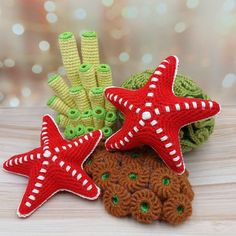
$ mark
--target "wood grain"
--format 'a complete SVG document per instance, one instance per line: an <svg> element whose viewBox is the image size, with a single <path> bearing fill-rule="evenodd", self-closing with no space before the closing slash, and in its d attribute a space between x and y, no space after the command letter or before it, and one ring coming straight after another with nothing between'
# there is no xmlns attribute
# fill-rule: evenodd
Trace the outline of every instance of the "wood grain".
<svg viewBox="0 0 236 236"><path fill-rule="evenodd" d="M101 201L90 202L77 197L68 193L59 193L51 199L28 219L19 219L16 215L16 210L26 186L27 180L28 179L0 171L0 236L17 235L84 235L173 235L235 235L236 229L236 160L235 156L236 150L236 106L224 106L221 113L216 119L216 126L214 134L210 137L209 141L203 145L197 150L185 155L185 160L187 168L190 172L190 180L193 185L195 193L195 198L193 202L193 215L187 222L182 225L175 227L162 223L157 222L151 225L142 225L129 218L118 219L108 215L105 211ZM39 135L41 123L41 116L49 111L45 108L0 108L0 159L1 163L13 154L23 152L38 146L39 142Z"/></svg>

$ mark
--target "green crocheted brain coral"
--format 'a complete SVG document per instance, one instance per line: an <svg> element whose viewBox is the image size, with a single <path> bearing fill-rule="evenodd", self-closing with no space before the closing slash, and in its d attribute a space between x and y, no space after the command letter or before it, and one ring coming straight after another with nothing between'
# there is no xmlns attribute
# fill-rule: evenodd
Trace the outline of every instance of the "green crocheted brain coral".
<svg viewBox="0 0 236 236"><path fill-rule="evenodd" d="M209 119L193 123L184 127L180 131L180 138L182 153L190 151L194 149L207 140L212 133L214 128L214 118ZM174 84L174 92L176 96L191 97L198 98L209 99L208 95L206 95L198 85L192 80L189 77L181 75L177 75ZM130 89L137 89L144 86L153 72L155 70L145 70L145 71L134 75L128 78L122 85L122 87ZM123 114L120 113L119 116L121 120L124 120Z"/></svg>

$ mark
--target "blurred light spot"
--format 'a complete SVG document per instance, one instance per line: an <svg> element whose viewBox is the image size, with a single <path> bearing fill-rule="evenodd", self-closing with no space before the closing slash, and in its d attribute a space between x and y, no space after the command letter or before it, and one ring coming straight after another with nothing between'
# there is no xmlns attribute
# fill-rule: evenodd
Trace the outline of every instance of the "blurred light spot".
<svg viewBox="0 0 236 236"><path fill-rule="evenodd" d="M229 12L233 10L235 6L235 0L226 0L223 5L223 7L224 11Z"/></svg>
<svg viewBox="0 0 236 236"><path fill-rule="evenodd" d="M175 27L175 31L178 33L181 33L185 31L186 29L186 24L183 22L180 22L176 23Z"/></svg>
<svg viewBox="0 0 236 236"><path fill-rule="evenodd" d="M225 88L229 88L233 86L233 85L236 81L236 75L231 73L227 74L226 75L224 78L224 79L222 83L222 86Z"/></svg>
<svg viewBox="0 0 236 236"><path fill-rule="evenodd" d="M48 13L46 17L47 21L50 23L56 23L58 20L58 18L56 14L54 13Z"/></svg>
<svg viewBox="0 0 236 236"><path fill-rule="evenodd" d="M39 44L39 47L41 51L48 51L50 47L50 46L49 42L45 41L41 41Z"/></svg>
<svg viewBox="0 0 236 236"><path fill-rule="evenodd" d="M44 9L48 12L54 12L56 8L56 6L54 2L52 1L46 1L44 4Z"/></svg>
<svg viewBox="0 0 236 236"><path fill-rule="evenodd" d="M22 35L24 32L24 26L22 24L16 23L18 24L14 24L12 27L12 30L14 34L18 35Z"/></svg>
<svg viewBox="0 0 236 236"><path fill-rule="evenodd" d="M151 63L153 58L152 55L153 54L147 53L143 55L142 60L143 63L147 64Z"/></svg>
<svg viewBox="0 0 236 236"><path fill-rule="evenodd" d="M122 31L115 29L110 32L111 36L115 39L119 39L122 38L122 34L123 36Z"/></svg>
<svg viewBox="0 0 236 236"><path fill-rule="evenodd" d="M13 59L9 58L8 58L4 60L4 64L5 66L10 68L15 66L15 61Z"/></svg>
<svg viewBox="0 0 236 236"><path fill-rule="evenodd" d="M192 9L195 8L199 5L199 0L187 0L186 4L188 8Z"/></svg>
<svg viewBox="0 0 236 236"><path fill-rule="evenodd" d="M137 7L126 7L122 9L122 16L125 18L131 18L129 19L133 18L136 18L138 15L138 11Z"/></svg>
<svg viewBox="0 0 236 236"><path fill-rule="evenodd" d="M102 0L102 4L107 7L113 6L112 5L114 1L112 0Z"/></svg>
<svg viewBox="0 0 236 236"><path fill-rule="evenodd" d="M129 54L126 52L121 52L119 56L120 61L125 62L129 60Z"/></svg>
<svg viewBox="0 0 236 236"><path fill-rule="evenodd" d="M38 74L42 72L42 66L38 64L36 64L32 66L32 72L36 74Z"/></svg>
<svg viewBox="0 0 236 236"><path fill-rule="evenodd" d="M167 11L167 7L166 3L159 3L156 8L157 13L161 15L166 13Z"/></svg>
<svg viewBox="0 0 236 236"><path fill-rule="evenodd" d="M64 66L60 66L57 71L58 71L58 73L62 76L66 75L66 72Z"/></svg>
<svg viewBox="0 0 236 236"><path fill-rule="evenodd" d="M9 101L10 108L11 107L18 107L20 103L20 100L16 97L12 97Z"/></svg>
<svg viewBox="0 0 236 236"><path fill-rule="evenodd" d="M22 95L22 96L27 97L29 97L31 94L31 89L28 87L23 87L21 91Z"/></svg>
<svg viewBox="0 0 236 236"><path fill-rule="evenodd" d="M85 9L81 8L79 8L75 10L74 13L74 17L77 19L83 20L84 19L87 17L87 13Z"/></svg>

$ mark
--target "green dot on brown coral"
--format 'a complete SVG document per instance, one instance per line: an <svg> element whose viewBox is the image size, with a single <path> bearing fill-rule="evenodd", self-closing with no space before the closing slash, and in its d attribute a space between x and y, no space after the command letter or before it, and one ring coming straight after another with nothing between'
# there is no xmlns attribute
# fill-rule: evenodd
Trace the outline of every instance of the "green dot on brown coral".
<svg viewBox="0 0 236 236"><path fill-rule="evenodd" d="M116 195L112 196L112 200L111 198L113 204L115 205L119 204L119 197Z"/></svg>
<svg viewBox="0 0 236 236"><path fill-rule="evenodd" d="M136 180L138 178L138 174L133 172L132 172L128 174L129 178L132 180Z"/></svg>
<svg viewBox="0 0 236 236"><path fill-rule="evenodd" d="M101 175L101 179L104 181L110 178L110 173L109 172L105 172Z"/></svg>
<svg viewBox="0 0 236 236"><path fill-rule="evenodd" d="M164 177L162 180L163 185L168 186L170 183L170 179L168 177Z"/></svg>
<svg viewBox="0 0 236 236"><path fill-rule="evenodd" d="M177 206L176 211L177 209L178 214L182 214L184 211L184 207L182 205L178 205L180 206Z"/></svg>
<svg viewBox="0 0 236 236"><path fill-rule="evenodd" d="M136 153L132 153L131 156L132 158L136 158L140 157L140 154Z"/></svg>
<svg viewBox="0 0 236 236"><path fill-rule="evenodd" d="M142 213L147 213L148 212L150 207L148 203L146 202L142 202L140 205L140 209Z"/></svg>

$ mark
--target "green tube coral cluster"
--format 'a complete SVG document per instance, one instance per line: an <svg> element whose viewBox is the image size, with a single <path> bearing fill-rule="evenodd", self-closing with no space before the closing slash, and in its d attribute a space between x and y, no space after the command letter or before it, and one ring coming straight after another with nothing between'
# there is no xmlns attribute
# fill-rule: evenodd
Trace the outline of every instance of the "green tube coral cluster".
<svg viewBox="0 0 236 236"><path fill-rule="evenodd" d="M104 97L104 89L112 85L112 74L110 66L106 64L100 64L97 32L89 31L83 33L81 37L81 47L82 61L80 58L75 37L72 32L65 32L59 35L58 40L60 50L63 64L65 69L68 81L67 81L59 75L55 74L48 79L48 84L54 93L56 94L49 98L47 105L52 109L58 113L56 121L60 127L64 129L64 133L66 138L70 139L98 129L103 130L105 137L109 137L113 132L113 127L117 120L116 110L114 106L107 101Z"/></svg>
<svg viewBox="0 0 236 236"><path fill-rule="evenodd" d="M196 122L191 124L184 127L180 130L180 137L181 147L183 152L192 151L190 150L197 148L201 144L206 141L213 131L214 127L214 120L215 119L211 118L206 120ZM175 81L173 88L175 95L185 97L192 97L204 99L210 99L195 82L188 77L181 75L177 75ZM132 76L122 84L122 87L130 89L137 89L143 87L146 83L150 77L154 70L147 70L143 72L136 74ZM119 116L122 121L124 120L123 114L119 112Z"/></svg>

